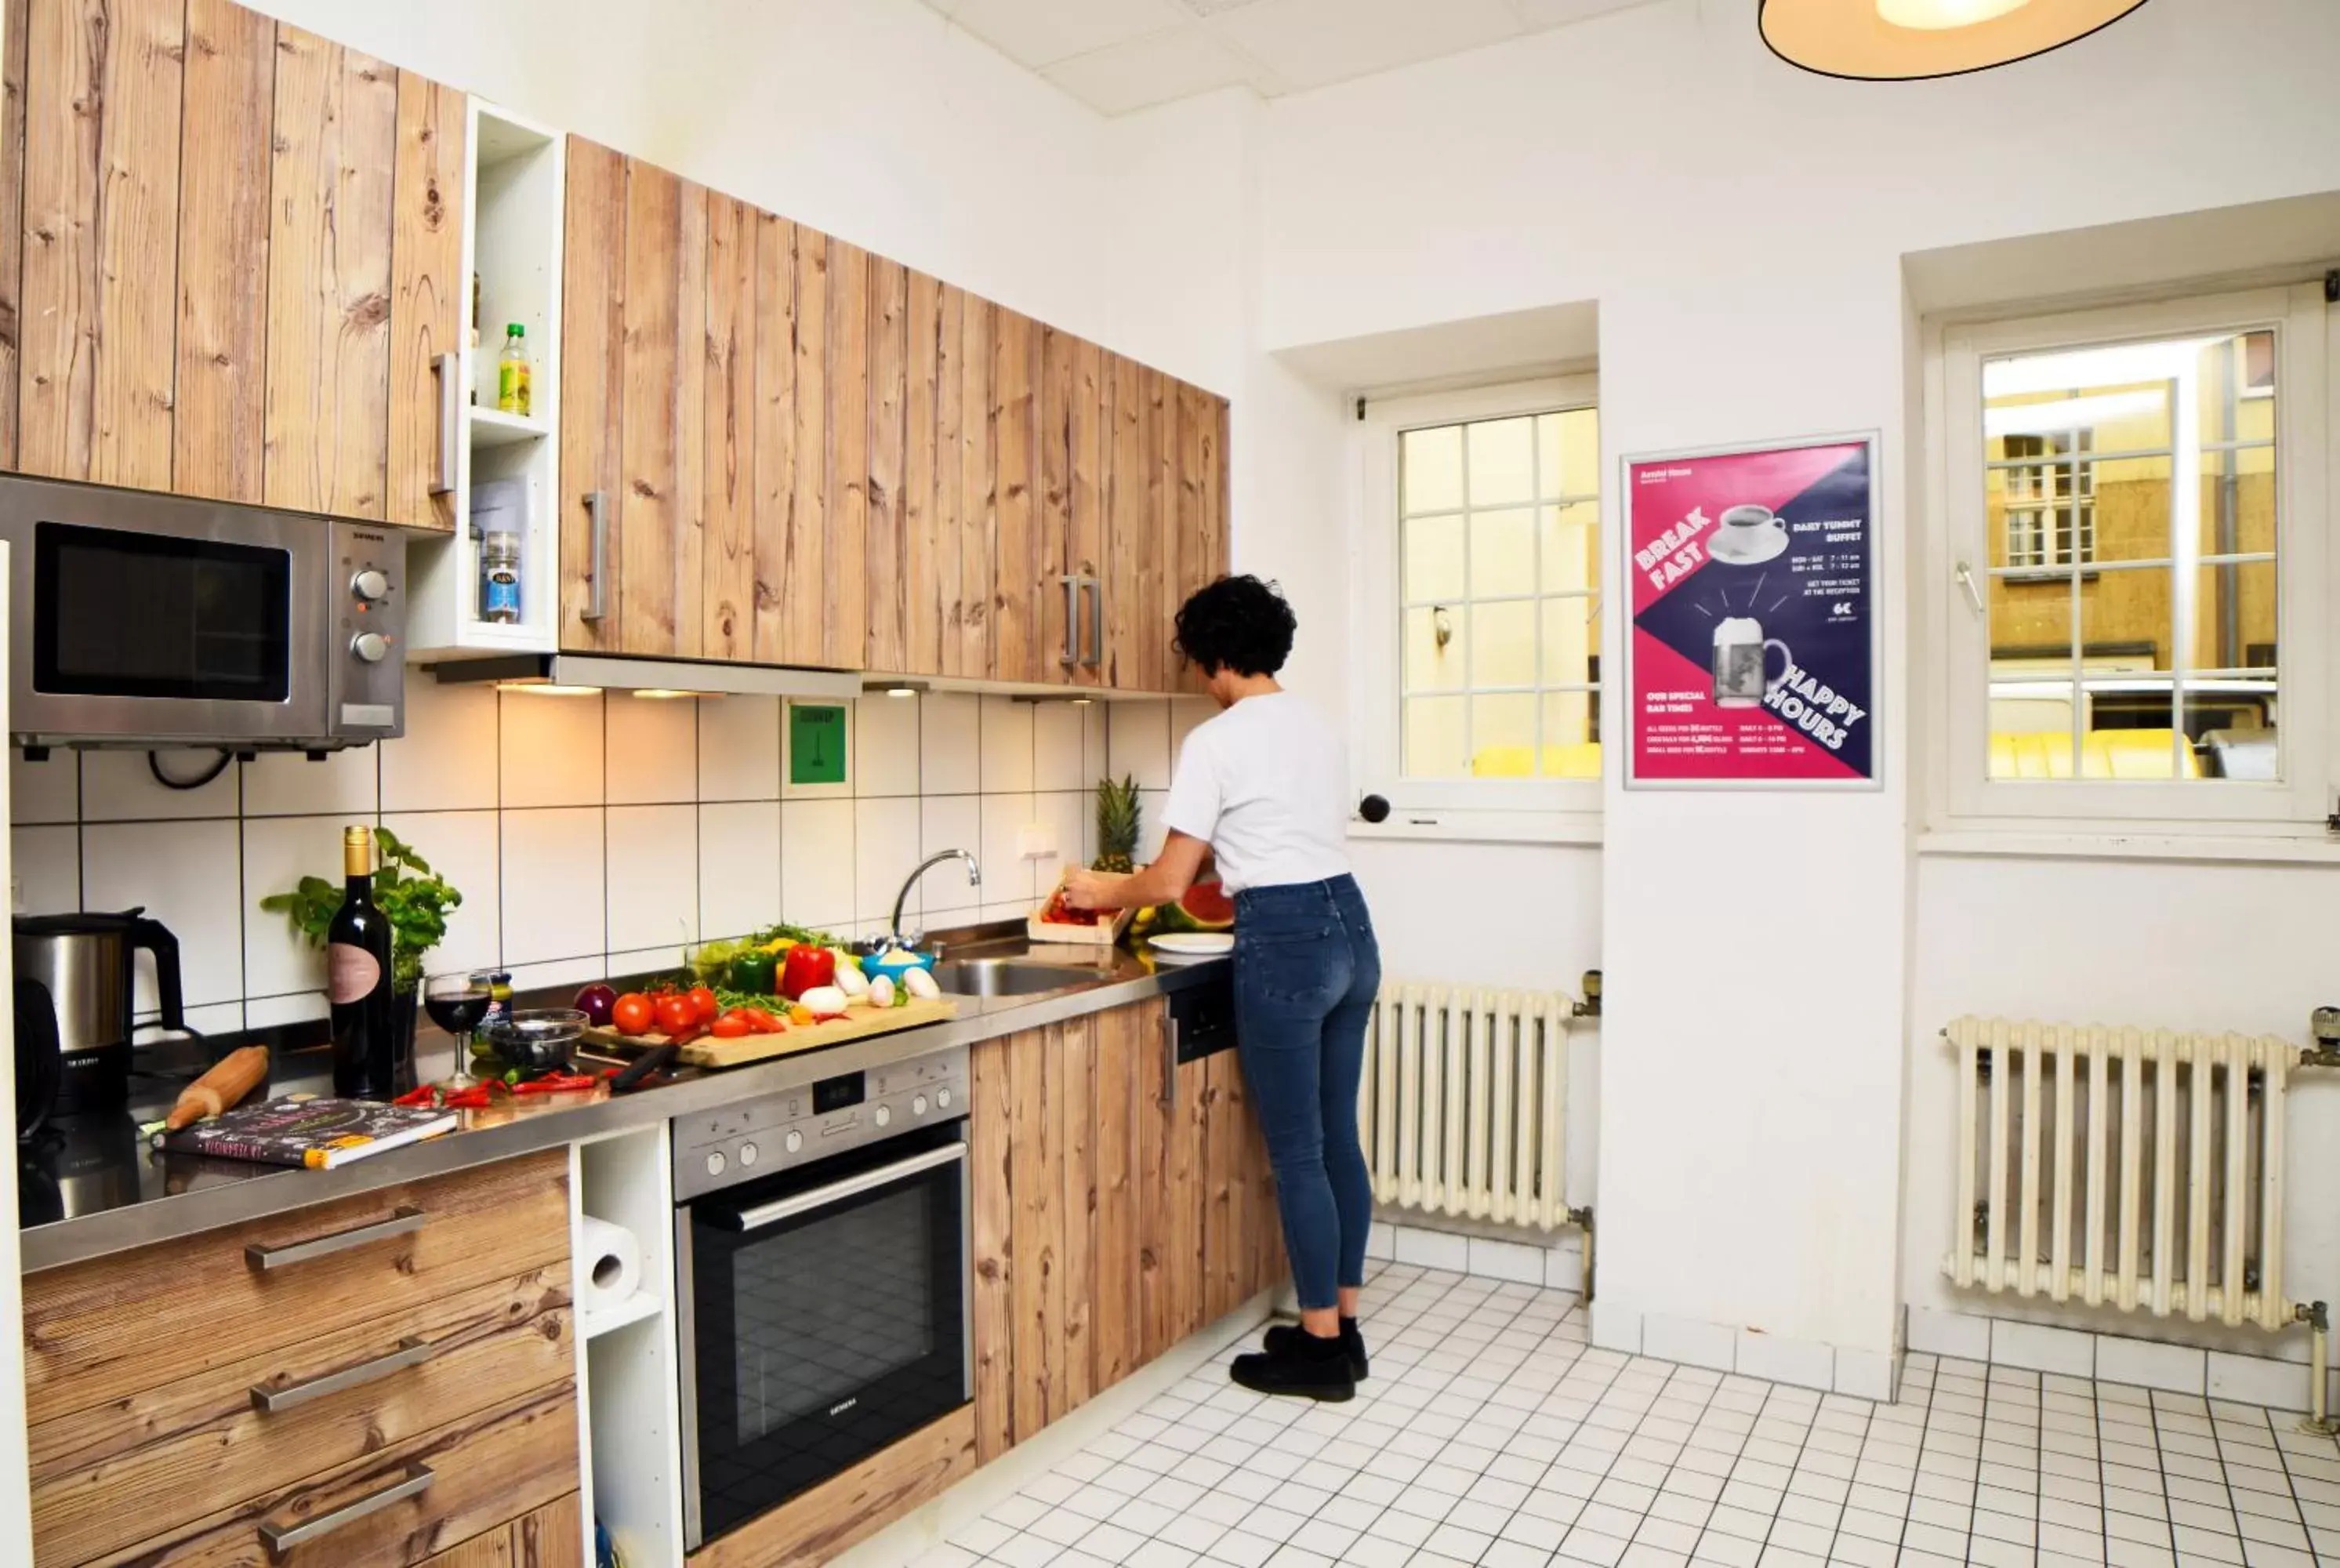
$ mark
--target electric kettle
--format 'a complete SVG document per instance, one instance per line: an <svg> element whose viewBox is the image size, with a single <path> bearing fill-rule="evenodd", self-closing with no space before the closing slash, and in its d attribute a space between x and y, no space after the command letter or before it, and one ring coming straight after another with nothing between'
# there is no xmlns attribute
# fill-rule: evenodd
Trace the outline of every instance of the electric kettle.
<svg viewBox="0 0 2340 1568"><path fill-rule="evenodd" d="M126 1103L132 1053L135 954L145 950L154 957L162 1029L185 1031L179 946L173 932L135 908L121 913L87 912L18 917L13 921L17 980L35 982L48 996L60 1059L55 1111L58 1116L115 1107ZM17 994L20 1007L31 994L20 986Z"/></svg>

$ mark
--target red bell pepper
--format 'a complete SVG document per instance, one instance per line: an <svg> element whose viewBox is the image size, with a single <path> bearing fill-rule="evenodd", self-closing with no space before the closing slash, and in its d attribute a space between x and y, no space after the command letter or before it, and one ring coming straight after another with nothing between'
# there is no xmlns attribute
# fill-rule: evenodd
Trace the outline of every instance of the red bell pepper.
<svg viewBox="0 0 2340 1568"><path fill-rule="evenodd" d="M807 990L834 984L838 957L832 948L801 942L788 951L780 984L782 994L792 1000L800 997Z"/></svg>

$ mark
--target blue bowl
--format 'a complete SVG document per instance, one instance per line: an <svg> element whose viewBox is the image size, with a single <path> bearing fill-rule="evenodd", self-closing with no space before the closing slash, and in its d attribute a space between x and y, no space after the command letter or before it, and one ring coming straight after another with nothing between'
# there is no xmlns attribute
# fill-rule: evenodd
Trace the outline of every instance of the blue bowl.
<svg viewBox="0 0 2340 1568"><path fill-rule="evenodd" d="M898 984L903 974L913 968L931 970L936 961L932 954L913 954L907 959L882 962L874 957L862 959L862 971L866 978L874 979L882 975Z"/></svg>

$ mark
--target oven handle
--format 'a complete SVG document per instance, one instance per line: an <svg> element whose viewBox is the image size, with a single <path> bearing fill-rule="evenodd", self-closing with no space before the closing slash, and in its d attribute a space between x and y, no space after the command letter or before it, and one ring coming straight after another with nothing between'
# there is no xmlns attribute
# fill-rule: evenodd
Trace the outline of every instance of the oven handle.
<svg viewBox="0 0 2340 1568"><path fill-rule="evenodd" d="M967 1148L963 1139L848 1178L725 1216L727 1227L749 1232L858 1196L907 1177L965 1159Z"/></svg>

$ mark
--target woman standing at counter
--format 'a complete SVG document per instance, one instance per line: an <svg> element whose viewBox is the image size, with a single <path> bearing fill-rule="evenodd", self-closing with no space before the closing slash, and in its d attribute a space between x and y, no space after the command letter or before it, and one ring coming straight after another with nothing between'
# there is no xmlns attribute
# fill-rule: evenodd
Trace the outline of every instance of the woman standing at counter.
<svg viewBox="0 0 2340 1568"><path fill-rule="evenodd" d="M1346 1401L1368 1366L1356 1316L1373 1200L1356 1117L1366 1025L1381 975L1377 940L1345 853L1348 776L1342 737L1313 705L1282 689L1274 678L1292 649L1297 621L1277 589L1250 575L1214 581L1193 595L1176 615L1176 648L1204 673L1221 712L1187 737L1165 808L1166 843L1147 868L1127 877L1077 869L1066 877L1066 898L1080 908L1124 908L1168 902L1184 895L1211 857L1236 906L1234 964L1239 1057L1271 1155L1282 1225L1302 1311L1302 1325L1270 1328L1262 1352L1234 1360L1234 1381L1259 1392Z"/></svg>

